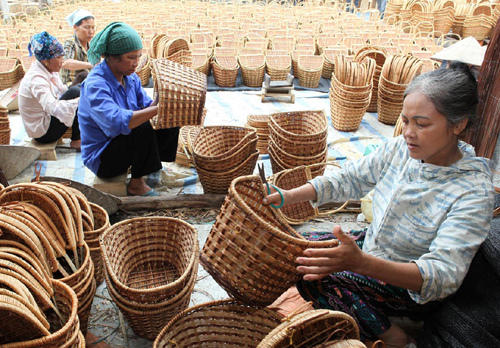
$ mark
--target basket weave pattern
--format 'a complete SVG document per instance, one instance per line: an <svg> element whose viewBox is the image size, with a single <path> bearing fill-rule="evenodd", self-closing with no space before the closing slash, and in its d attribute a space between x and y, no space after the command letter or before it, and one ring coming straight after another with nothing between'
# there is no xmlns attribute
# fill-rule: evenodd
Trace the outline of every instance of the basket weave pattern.
<svg viewBox="0 0 500 348"><path fill-rule="evenodd" d="M9 145L10 143L11 132L10 125L10 121L8 115L8 110L4 106L0 106L0 145Z"/></svg>

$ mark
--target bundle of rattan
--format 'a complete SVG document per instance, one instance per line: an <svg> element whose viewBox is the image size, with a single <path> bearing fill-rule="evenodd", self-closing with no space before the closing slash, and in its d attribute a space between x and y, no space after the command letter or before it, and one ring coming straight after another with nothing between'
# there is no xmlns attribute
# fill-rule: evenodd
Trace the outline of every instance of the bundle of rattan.
<svg viewBox="0 0 500 348"><path fill-rule="evenodd" d="M249 175L253 173L260 152L256 149L257 141L257 134L255 129L242 127L230 126L209 126L201 129L191 146L195 166L205 193L217 193L222 194L226 193L233 179L240 176ZM188 142L192 141L189 136Z"/></svg>
<svg viewBox="0 0 500 348"><path fill-rule="evenodd" d="M437 0L433 5L434 20L434 24L435 36L438 37L443 34L448 34L453 24L455 13L454 2L451 0Z"/></svg>
<svg viewBox="0 0 500 348"><path fill-rule="evenodd" d="M387 124L395 124L401 112L403 105L403 100L404 92L408 84L412 81L414 77L421 73L422 66L422 62L417 58L407 55L394 55L387 58L382 69L379 84L377 113L378 111L378 121Z"/></svg>
<svg viewBox="0 0 500 348"><path fill-rule="evenodd" d="M345 55L349 54L348 53L348 48L341 46L337 46L339 47L330 47L326 48L323 50L324 56L324 61L321 76L326 79L331 79L332 74L334 70L334 64L335 56L340 54Z"/></svg>
<svg viewBox="0 0 500 348"><path fill-rule="evenodd" d="M283 81L287 79L287 77L291 70L291 59L290 55L283 51L282 50L283 54L277 55L275 51L268 51L266 58L266 65L267 73L270 77L272 81Z"/></svg>
<svg viewBox="0 0 500 348"><path fill-rule="evenodd" d="M263 53L259 54L255 54L251 55L245 54L238 57L239 64L241 67L243 82L244 85L251 87L260 87L264 78L266 64L266 60Z"/></svg>
<svg viewBox="0 0 500 348"><path fill-rule="evenodd" d="M8 109L2 105L0 105L0 145L9 145L10 143L10 138L11 134L10 123L8 115Z"/></svg>
<svg viewBox="0 0 500 348"><path fill-rule="evenodd" d="M234 87L236 83L239 67L238 61L236 55L233 56L217 54L216 51L212 64L212 68L215 82L218 86L223 87Z"/></svg>
<svg viewBox="0 0 500 348"><path fill-rule="evenodd" d="M256 129L257 134L258 138L256 146L260 154L268 154L269 127L268 126L269 115L247 115L247 121L246 126Z"/></svg>
<svg viewBox="0 0 500 348"><path fill-rule="evenodd" d="M332 75L330 93L331 122L334 128L341 131L352 131L357 130L370 104L373 85L373 77L376 65L375 60L370 58L364 58L362 63L347 61L343 55L335 56L335 69Z"/></svg>
<svg viewBox="0 0 500 348"><path fill-rule="evenodd" d="M177 152L175 162L180 165L188 167L194 167L194 163L192 151L189 145L195 142L195 139L201 129L201 126L185 126L181 127L179 135L178 140ZM188 137L191 137L191 141L188 141Z"/></svg>
<svg viewBox="0 0 500 348"><path fill-rule="evenodd" d="M297 62L298 72L299 85L303 87L312 88L318 88L321 77L324 60L324 57L315 55L300 55Z"/></svg>
<svg viewBox="0 0 500 348"><path fill-rule="evenodd" d="M296 270L296 259L306 248L328 248L337 246L336 240L316 242L308 241L295 231L281 216L274 208L261 204L266 194L262 181L258 176L244 176L235 179L231 184L229 192L213 227L202 249L200 260L203 266L219 284L233 297L247 304L263 306L269 305L291 286L301 278Z"/></svg>
<svg viewBox="0 0 500 348"><path fill-rule="evenodd" d="M155 91L159 94L158 111L158 115L151 119L151 123L154 129L159 129L176 127L188 125L200 125L202 120L207 88L207 76L200 72L166 59L154 59L152 62L152 72Z"/></svg>
<svg viewBox="0 0 500 348"><path fill-rule="evenodd" d="M150 340L154 340L162 328L174 317L189 305L191 294L196 282L199 256L199 248L196 230L189 224L178 219L163 217L148 217L131 219L120 222L107 229L100 238L102 254L105 266L105 275L108 290L112 298L126 318L136 334Z"/></svg>
<svg viewBox="0 0 500 348"><path fill-rule="evenodd" d="M29 227L31 233L11 239L16 241L20 239L29 245L39 246L39 252L35 255L43 254L39 256L48 263L52 272L51 276L59 279L71 287L75 292L78 298L78 311L82 332L86 331L91 305L96 289L96 283L94 277L94 267L87 244L84 240L84 232L93 230L94 222L92 210L84 195L78 191L64 185L52 182L41 182L34 184L18 184L9 186L0 192L0 203L11 203L2 207L1 213L5 218L9 217L18 223L22 222Z"/></svg>
<svg viewBox="0 0 500 348"><path fill-rule="evenodd" d="M24 70L22 65L19 59L17 58L4 57L0 57L0 91L5 89L10 88L15 85L18 81L22 79L24 75Z"/></svg>
<svg viewBox="0 0 500 348"><path fill-rule="evenodd" d="M283 189L288 190L302 186L315 177L323 174L328 165L339 167L336 163L319 163L313 165L305 166L301 166L279 172L273 175L269 180L274 185ZM313 207L309 201L291 204L288 204L279 209L279 211L287 222L292 225L302 224L317 217L330 215L336 213L345 207L343 206L337 210L320 211L317 207Z"/></svg>
<svg viewBox="0 0 500 348"><path fill-rule="evenodd" d="M359 340L359 329L357 324L351 316L342 312L323 309L317 310L310 310L291 317L286 320L267 335L265 339L256 348L274 348L297 347L313 347L317 348L322 347L322 344L330 344L349 339L354 339Z"/></svg>
<svg viewBox="0 0 500 348"><path fill-rule="evenodd" d="M328 148L326 143L327 137L327 119L325 113L319 109L315 111L302 111L277 113L270 115L269 122L269 145L268 149L270 157L273 173L303 165L308 165L325 162L327 157Z"/></svg>
<svg viewBox="0 0 500 348"><path fill-rule="evenodd" d="M387 55L387 51L385 48L377 46L366 46L357 52L353 60L357 62L362 62L366 57L371 58L375 60L376 64L375 70L373 76L373 82L372 93L369 105L366 112L377 112L378 87L381 71L386 59Z"/></svg>
<svg viewBox="0 0 500 348"><path fill-rule="evenodd" d="M99 241L100 236L110 225L109 217L107 211L103 208L98 205L93 203L89 203L92 211L93 217L94 222L93 229L89 229L84 232L84 238L89 248L90 256L94 264L94 276L97 285L101 283L104 279L104 273Z"/></svg>
<svg viewBox="0 0 500 348"><path fill-rule="evenodd" d="M490 32L492 27L496 24L493 19L491 6L487 3L479 3L473 8L472 8L470 13L466 17L463 25L462 32L462 37L466 37L471 36L480 41L484 40Z"/></svg>
<svg viewBox="0 0 500 348"><path fill-rule="evenodd" d="M254 348L275 328L281 323L281 316L274 311L269 309L245 305L233 300L227 300L209 302L188 308L174 318L165 326L156 339L153 348L172 348L176 347L191 348L199 347L212 348L222 347L231 348L237 348L241 347Z"/></svg>
<svg viewBox="0 0 500 348"><path fill-rule="evenodd" d="M142 86L146 86L149 84L149 80L151 75L151 69L149 56L147 54L143 54L145 55L142 55L139 61L138 67L136 68L136 72L139 77L140 77L141 83Z"/></svg>

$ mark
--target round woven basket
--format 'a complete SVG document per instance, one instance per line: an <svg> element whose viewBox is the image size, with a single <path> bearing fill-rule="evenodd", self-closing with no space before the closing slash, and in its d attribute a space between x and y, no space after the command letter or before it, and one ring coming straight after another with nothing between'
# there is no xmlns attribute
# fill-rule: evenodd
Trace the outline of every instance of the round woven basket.
<svg viewBox="0 0 500 348"><path fill-rule="evenodd" d="M273 207L262 205L262 200L266 195L262 181L258 176L243 176L232 181L228 194L214 225L203 247L200 260L202 265L223 288L233 297L246 304L264 306L269 305L298 280L301 276L297 273L295 260L306 248L327 248L337 246L337 241L333 240L320 242L308 241L294 230L289 225Z"/></svg>
<svg viewBox="0 0 500 348"><path fill-rule="evenodd" d="M151 217L143 218L128 219L113 225L104 232L100 239L102 255L105 267L113 287L126 299L137 302L158 301L172 297L189 283L191 271L196 265L197 232L190 224L174 218Z"/></svg>
<svg viewBox="0 0 500 348"><path fill-rule="evenodd" d="M244 85L251 87L261 87L264 78L265 72L266 60L264 54L258 54L256 55L240 55L238 58L239 63L241 68L243 81Z"/></svg>
<svg viewBox="0 0 500 348"><path fill-rule="evenodd" d="M235 86L239 69L239 65L235 56L218 56L216 55L213 61L212 66L213 73L215 82L218 86L223 87L233 87Z"/></svg>
<svg viewBox="0 0 500 348"><path fill-rule="evenodd" d="M151 59L154 86L155 90L159 95L158 110L158 115L151 119L151 123L154 129L160 129L176 127L181 127L187 125L198 125L202 124L202 120L207 88L207 79L206 75L180 64L178 64L167 59Z"/></svg>
<svg viewBox="0 0 500 348"><path fill-rule="evenodd" d="M197 347L214 348L225 347L230 348L245 347L249 348L256 347L268 333L280 324L281 316L270 309L248 306L233 300L223 300L201 304L187 309L171 320L162 330L154 342L153 348L172 348L176 347L193 348Z"/></svg>
<svg viewBox="0 0 500 348"><path fill-rule="evenodd" d="M270 132L272 131L278 133L292 142L316 142L324 137L327 133L328 128L326 114L321 110L317 110L313 111L303 111L289 112L275 113L271 115L269 120Z"/></svg>
<svg viewBox="0 0 500 348"><path fill-rule="evenodd" d="M324 60L324 56L308 55L300 55L297 62L299 83L300 86L310 88L318 88L321 77Z"/></svg>
<svg viewBox="0 0 500 348"><path fill-rule="evenodd" d="M289 54L279 56L277 55L268 55L266 58L266 68L269 75L272 81L286 81L287 77L291 70L291 58Z"/></svg>
<svg viewBox="0 0 500 348"><path fill-rule="evenodd" d="M310 310L296 315L286 320L267 335L265 339L256 348L306 347L315 347L327 342L337 342L346 339L360 339L358 326L354 319L346 313L323 309L318 310Z"/></svg>

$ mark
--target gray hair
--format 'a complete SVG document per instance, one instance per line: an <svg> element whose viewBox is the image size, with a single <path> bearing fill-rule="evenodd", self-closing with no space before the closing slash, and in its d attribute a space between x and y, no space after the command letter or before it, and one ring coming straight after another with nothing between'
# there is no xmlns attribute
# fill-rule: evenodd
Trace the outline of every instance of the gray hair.
<svg viewBox="0 0 500 348"><path fill-rule="evenodd" d="M420 92L431 100L438 112L445 116L449 124L454 125L459 124L463 119L468 119L467 128L474 124L476 118L478 101L478 94L477 83L475 78L468 67L464 63L453 62L448 69L440 69L425 73L417 77L409 84L404 93L404 97L415 92Z"/></svg>

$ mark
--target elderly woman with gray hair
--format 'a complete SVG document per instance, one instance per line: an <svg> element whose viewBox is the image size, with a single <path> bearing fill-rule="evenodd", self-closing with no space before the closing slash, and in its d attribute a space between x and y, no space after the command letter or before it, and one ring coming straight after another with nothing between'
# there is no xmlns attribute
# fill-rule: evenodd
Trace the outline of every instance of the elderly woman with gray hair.
<svg viewBox="0 0 500 348"><path fill-rule="evenodd" d="M462 283L476 252L487 236L492 217L494 194L489 159L476 157L473 147L459 140L461 133L474 122L478 101L477 82L464 63L454 63L447 69L440 69L418 76L406 89L402 113L403 131L401 136L391 139L372 153L357 161L347 162L342 169L334 172L329 176L321 176L296 189L282 191L285 204L309 200L318 206L328 202L360 198L375 188L373 200L373 221L367 230L348 233L344 233L339 226L333 227L333 236L340 241L339 247L328 249L308 249L297 260L297 270L304 277L296 286L300 294L317 308L326 308L343 311L353 316L359 325L362 337L366 340L380 339L385 341L387 347L406 347L413 339L389 320L389 316L421 316L431 310L437 302L455 293ZM264 198L264 204L280 203L281 199L277 192Z"/></svg>

